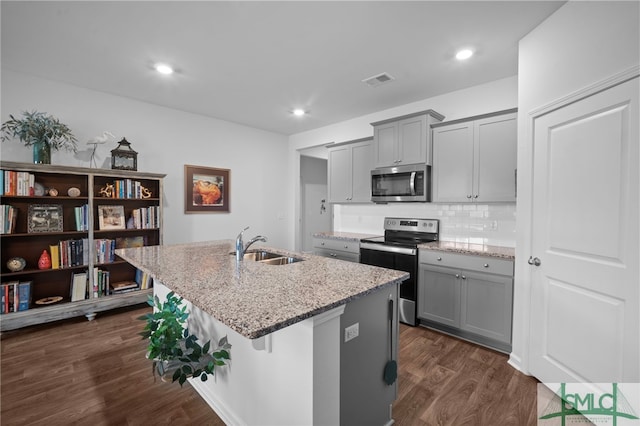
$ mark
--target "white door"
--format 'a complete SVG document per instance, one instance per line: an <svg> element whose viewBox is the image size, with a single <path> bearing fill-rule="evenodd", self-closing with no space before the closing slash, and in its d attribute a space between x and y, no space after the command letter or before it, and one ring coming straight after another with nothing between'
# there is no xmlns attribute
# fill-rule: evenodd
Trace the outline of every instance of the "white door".
<svg viewBox="0 0 640 426"><path fill-rule="evenodd" d="M639 351L640 320L639 315L640 282L639 265L639 136L638 77L632 80L552 111L534 119L534 135L532 253L532 295L530 353L530 371L543 382L640 382Z"/></svg>

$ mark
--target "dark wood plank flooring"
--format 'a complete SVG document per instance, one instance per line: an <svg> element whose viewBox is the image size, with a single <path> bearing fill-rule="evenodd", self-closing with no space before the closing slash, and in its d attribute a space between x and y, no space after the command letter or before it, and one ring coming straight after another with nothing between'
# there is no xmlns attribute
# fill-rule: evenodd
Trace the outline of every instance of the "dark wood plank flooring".
<svg viewBox="0 0 640 426"><path fill-rule="evenodd" d="M93 322L80 318L3 333L1 337L0 382L0 425L16 425L220 425L224 424L191 387L153 381L150 362L144 358L146 345L137 334L144 325L137 317L149 311L150 307L137 307L100 314ZM536 380L519 373L507 364L507 356L421 327L401 326L399 366L399 397L392 408L397 425L536 425Z"/></svg>

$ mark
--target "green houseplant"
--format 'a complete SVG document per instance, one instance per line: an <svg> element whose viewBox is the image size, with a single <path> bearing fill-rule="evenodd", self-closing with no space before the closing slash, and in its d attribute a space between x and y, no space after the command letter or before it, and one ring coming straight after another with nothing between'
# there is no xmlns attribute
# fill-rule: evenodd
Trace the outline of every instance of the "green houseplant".
<svg viewBox="0 0 640 426"><path fill-rule="evenodd" d="M33 157L34 163L51 164L51 149L57 150L64 149L68 151L77 152L77 140L67 125L63 124L56 118L45 113L34 111L23 111L23 118L18 119L11 115L9 120L3 123L0 129L1 134L0 139L4 141L17 138L27 146L33 146Z"/></svg>
<svg viewBox="0 0 640 426"><path fill-rule="evenodd" d="M154 308L154 312L138 317L146 322L143 332L139 333L143 338L149 341L147 357L153 361L152 371L154 376L158 374L161 378L171 377L172 382L178 381L181 387L188 378L199 377L202 381L206 381L209 375L213 375L216 366L225 366L230 358L230 350L231 346L227 341L226 336L220 339L217 350L212 350L210 340L201 346L196 335L191 334L186 326L186 322L189 315L182 303L183 299L169 292L164 303L157 297L149 296L148 304Z"/></svg>

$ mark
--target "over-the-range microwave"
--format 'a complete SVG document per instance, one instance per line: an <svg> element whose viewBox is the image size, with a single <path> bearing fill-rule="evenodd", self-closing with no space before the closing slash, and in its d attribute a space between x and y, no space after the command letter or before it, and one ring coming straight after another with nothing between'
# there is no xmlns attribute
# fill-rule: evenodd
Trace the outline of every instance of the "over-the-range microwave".
<svg viewBox="0 0 640 426"><path fill-rule="evenodd" d="M374 169L371 172L371 185L372 201L377 203L400 202L425 202L430 201L431 195L431 166L423 164L417 164Z"/></svg>

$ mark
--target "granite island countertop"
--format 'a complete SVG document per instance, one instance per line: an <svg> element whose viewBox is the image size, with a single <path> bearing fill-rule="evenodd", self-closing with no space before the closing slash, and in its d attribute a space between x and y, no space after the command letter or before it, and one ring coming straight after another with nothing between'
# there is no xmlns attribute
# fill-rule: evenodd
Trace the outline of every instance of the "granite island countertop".
<svg viewBox="0 0 640 426"><path fill-rule="evenodd" d="M271 265L245 260L237 264L234 253L235 246L233 241L225 240L175 245L153 246L115 250L117 255L147 273L174 292L238 333L250 339L258 338L366 295L376 290L401 282L409 277L408 273L318 256L293 252L265 246L254 246L253 249L262 249L304 260L286 265Z"/></svg>
<svg viewBox="0 0 640 426"><path fill-rule="evenodd" d="M418 248L424 250L433 250L449 252L461 254L494 257L509 260L515 260L515 249L510 247L488 245L445 241L437 241L435 242L427 243L418 245Z"/></svg>

